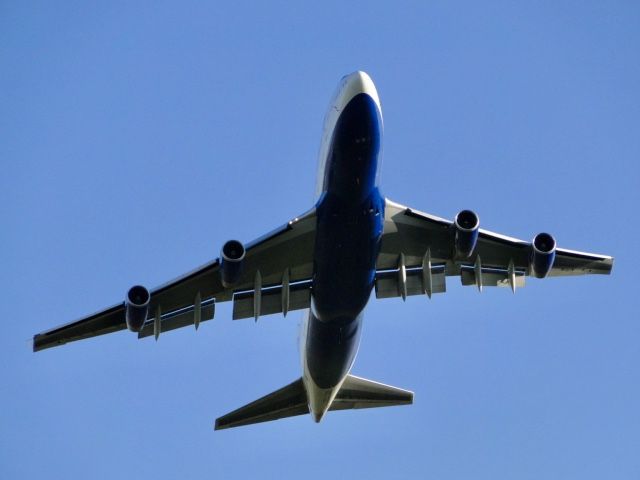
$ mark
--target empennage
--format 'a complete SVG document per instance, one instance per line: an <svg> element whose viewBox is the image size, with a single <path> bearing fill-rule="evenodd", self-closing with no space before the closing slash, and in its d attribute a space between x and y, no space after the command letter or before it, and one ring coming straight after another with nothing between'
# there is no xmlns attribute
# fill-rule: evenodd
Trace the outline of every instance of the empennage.
<svg viewBox="0 0 640 480"><path fill-rule="evenodd" d="M259 399L227 414L217 419L215 425L216 430L236 427L280 419L309 413L307 394L301 378L294 382ZM348 375L331 405L329 410L340 410L370 408L413 404L413 392L351 375Z"/></svg>

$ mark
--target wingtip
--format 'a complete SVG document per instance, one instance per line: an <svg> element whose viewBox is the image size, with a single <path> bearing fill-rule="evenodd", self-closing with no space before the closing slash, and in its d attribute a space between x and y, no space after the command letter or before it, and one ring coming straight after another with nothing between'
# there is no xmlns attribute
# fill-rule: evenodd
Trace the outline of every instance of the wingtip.
<svg viewBox="0 0 640 480"><path fill-rule="evenodd" d="M39 334L37 334L33 336L32 341L32 350L34 353L46 348L46 345L44 345L40 344L38 340L42 336Z"/></svg>

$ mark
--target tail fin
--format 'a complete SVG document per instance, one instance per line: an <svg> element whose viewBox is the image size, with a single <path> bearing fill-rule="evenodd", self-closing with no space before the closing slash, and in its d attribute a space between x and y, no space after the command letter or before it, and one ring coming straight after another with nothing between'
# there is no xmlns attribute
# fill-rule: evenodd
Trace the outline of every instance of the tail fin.
<svg viewBox="0 0 640 480"><path fill-rule="evenodd" d="M298 380L255 401L237 409L217 419L215 423L215 429L218 430L274 420L309 413L307 395L302 379ZM413 392L351 375L348 375L331 405L329 410L337 410L356 409L413 404Z"/></svg>

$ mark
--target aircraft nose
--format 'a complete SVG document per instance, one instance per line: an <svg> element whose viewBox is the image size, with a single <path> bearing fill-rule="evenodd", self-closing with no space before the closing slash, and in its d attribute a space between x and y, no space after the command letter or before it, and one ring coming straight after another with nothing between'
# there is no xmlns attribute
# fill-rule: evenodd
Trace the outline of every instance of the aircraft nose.
<svg viewBox="0 0 640 480"><path fill-rule="evenodd" d="M366 72L362 71L356 71L352 73L344 76L343 79L344 82L353 88L362 91L364 91L368 83L373 83L370 77Z"/></svg>
<svg viewBox="0 0 640 480"><path fill-rule="evenodd" d="M348 91L354 96L359 93L365 93L371 96L379 104L378 95L375 86L370 76L365 71L357 71L343 77L343 88Z"/></svg>
<svg viewBox="0 0 640 480"><path fill-rule="evenodd" d="M340 113L344 109L351 99L360 94L364 93L371 97L374 101L379 111L381 112L380 102L376 88L369 75L363 71L357 71L343 77L340 81L337 89L332 101L328 116L326 118L325 131L331 131L337 119L336 113Z"/></svg>

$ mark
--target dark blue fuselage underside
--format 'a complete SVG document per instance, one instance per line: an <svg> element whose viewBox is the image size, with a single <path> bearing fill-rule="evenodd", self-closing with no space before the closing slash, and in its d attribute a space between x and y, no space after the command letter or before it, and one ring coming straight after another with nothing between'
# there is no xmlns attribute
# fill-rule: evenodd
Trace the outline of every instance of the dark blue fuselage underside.
<svg viewBox="0 0 640 480"><path fill-rule="evenodd" d="M346 105L335 126L326 162L323 192L316 206L317 222L312 293L312 306L307 333L306 357L310 375L320 388L331 388L337 385L349 371L357 352L364 309L369 299L375 278L375 267L383 229L384 201L377 184L381 135L381 117L376 104L369 95L362 93L357 95Z"/></svg>

